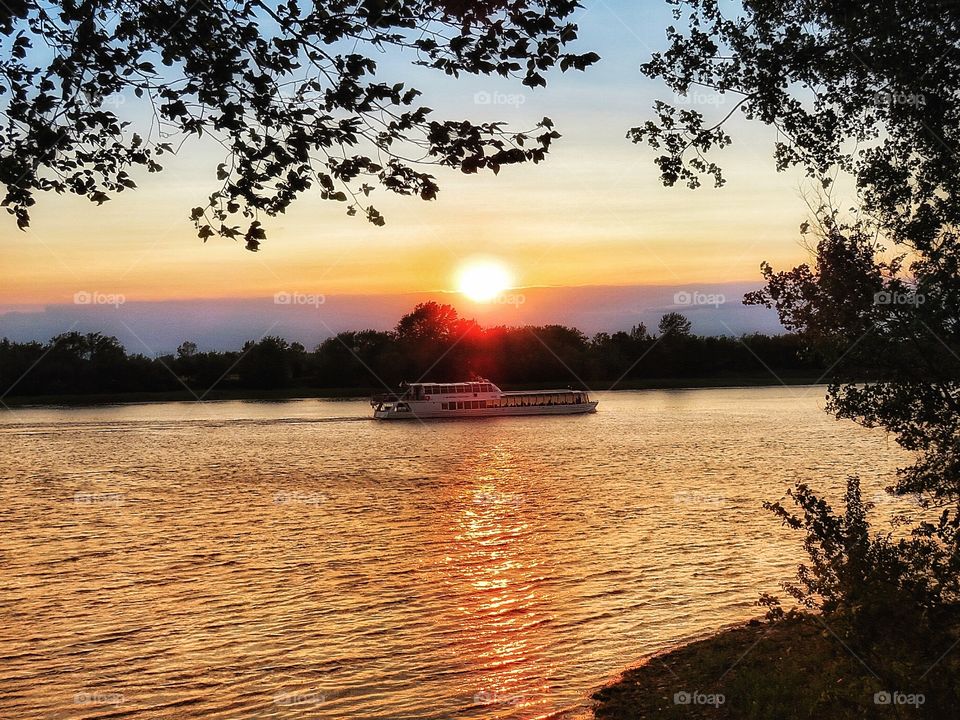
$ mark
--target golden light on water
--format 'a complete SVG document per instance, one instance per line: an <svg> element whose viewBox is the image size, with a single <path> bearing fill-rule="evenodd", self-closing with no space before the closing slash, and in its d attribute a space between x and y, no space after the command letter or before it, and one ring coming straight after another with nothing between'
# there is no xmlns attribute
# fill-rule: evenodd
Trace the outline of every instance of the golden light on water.
<svg viewBox="0 0 960 720"><path fill-rule="evenodd" d="M467 261L462 265L457 274L457 285L458 291L474 302L489 302L513 285L513 277L508 267L498 260L486 258L476 258Z"/></svg>

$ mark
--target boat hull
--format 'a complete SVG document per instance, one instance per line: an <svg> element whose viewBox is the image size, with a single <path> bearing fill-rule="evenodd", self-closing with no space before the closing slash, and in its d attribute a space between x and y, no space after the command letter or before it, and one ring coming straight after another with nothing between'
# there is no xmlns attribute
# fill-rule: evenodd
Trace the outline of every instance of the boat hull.
<svg viewBox="0 0 960 720"><path fill-rule="evenodd" d="M564 415L583 414L596 412L597 401L584 402L586 403L531 406L483 408L455 410L444 410L430 403L409 402L410 410L397 412L393 408L374 411L374 418L382 420L451 419L544 415Z"/></svg>

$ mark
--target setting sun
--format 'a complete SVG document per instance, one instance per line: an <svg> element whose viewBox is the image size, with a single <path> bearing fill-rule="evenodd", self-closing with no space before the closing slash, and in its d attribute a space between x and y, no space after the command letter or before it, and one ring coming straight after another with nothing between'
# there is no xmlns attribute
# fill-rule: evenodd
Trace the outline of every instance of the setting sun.
<svg viewBox="0 0 960 720"><path fill-rule="evenodd" d="M512 286L512 278L508 269L501 262L486 259L480 260L475 259L468 262L460 270L458 274L457 285L459 292L475 302L488 302Z"/></svg>

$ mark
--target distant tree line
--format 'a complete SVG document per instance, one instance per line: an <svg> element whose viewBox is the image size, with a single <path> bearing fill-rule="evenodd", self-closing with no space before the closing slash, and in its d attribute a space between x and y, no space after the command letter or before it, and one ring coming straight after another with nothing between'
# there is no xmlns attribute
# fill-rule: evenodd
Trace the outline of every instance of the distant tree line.
<svg viewBox="0 0 960 720"><path fill-rule="evenodd" d="M461 318L453 307L432 302L417 306L390 331L368 330L342 332L323 341L314 351L272 335L245 344L241 350L200 352L195 342L183 342L175 354L155 357L127 353L117 338L95 333L70 332L56 336L47 343L0 341L0 395L18 396L192 390L200 394L211 388L265 390L301 387L382 389L384 384L394 387L404 380L457 380L479 375L510 386L534 383L566 384L597 383L598 388L618 380L767 376L820 377L824 364L807 353L796 335L725 337L702 337L691 334L689 320L677 313L666 314L653 334L642 323L627 331L599 333L589 338L578 329L559 325L483 328L472 320Z"/></svg>

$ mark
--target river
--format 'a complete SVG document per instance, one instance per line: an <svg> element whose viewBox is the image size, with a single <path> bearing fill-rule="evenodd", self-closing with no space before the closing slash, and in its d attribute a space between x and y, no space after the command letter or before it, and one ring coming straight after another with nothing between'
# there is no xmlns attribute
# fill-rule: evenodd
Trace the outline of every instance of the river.
<svg viewBox="0 0 960 720"><path fill-rule="evenodd" d="M365 401L314 401L137 404L84 408L21 408L0 412L0 718L209 718L522 719L585 716L591 691L647 655L760 613L754 602L761 590L775 592L801 558L800 535L784 529L760 503L780 499L795 480L808 481L838 498L846 474L859 472L867 497L878 500L905 456L885 434L835 420L823 412L823 387L622 391L602 394L596 415L384 423L373 421Z"/></svg>

